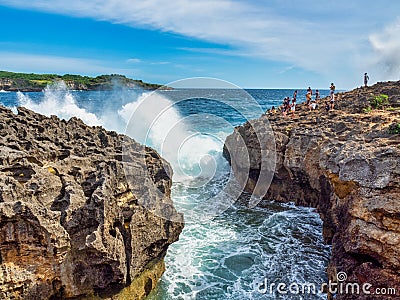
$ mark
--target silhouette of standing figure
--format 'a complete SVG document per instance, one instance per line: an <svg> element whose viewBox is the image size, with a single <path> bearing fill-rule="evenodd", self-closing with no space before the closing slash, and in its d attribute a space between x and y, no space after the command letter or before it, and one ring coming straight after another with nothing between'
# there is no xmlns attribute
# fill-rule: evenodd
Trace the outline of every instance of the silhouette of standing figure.
<svg viewBox="0 0 400 300"><path fill-rule="evenodd" d="M364 85L366 88L368 83L369 77L366 72L364 75Z"/></svg>

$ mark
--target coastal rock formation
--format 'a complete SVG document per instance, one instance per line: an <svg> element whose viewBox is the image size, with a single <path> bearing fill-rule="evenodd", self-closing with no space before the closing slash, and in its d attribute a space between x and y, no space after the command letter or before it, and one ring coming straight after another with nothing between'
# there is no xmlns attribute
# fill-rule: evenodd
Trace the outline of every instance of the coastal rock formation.
<svg viewBox="0 0 400 300"><path fill-rule="evenodd" d="M5 78L0 78L0 90L7 90L7 91L11 89L14 83L11 79Z"/></svg>
<svg viewBox="0 0 400 300"><path fill-rule="evenodd" d="M336 281L338 272L345 272L348 276L346 282L363 284L371 283L371 295L337 294L335 299L389 299L389 295L378 296L379 288L395 288L397 293L393 298L400 297L400 135L393 128L400 128L400 82L379 83L372 87L358 89L337 95L337 109L327 112L322 108L308 113L308 108L300 104L294 119L277 114L265 115L236 128L234 133L226 139L224 153L231 163L240 164L240 160L236 160L232 153L250 152L250 162L251 168L249 174L239 174L240 178L248 177L246 188L248 192L252 192L260 170L261 163L260 144L253 128L266 128L269 122L274 132L276 152L276 165L271 185L264 199L285 202L294 202L298 205L315 207L323 220L323 235L326 241L332 244L332 253L327 272L329 279ZM369 110L370 98L381 94L389 95L387 104L381 110ZM236 141L242 137L247 147L238 148Z"/></svg>
<svg viewBox="0 0 400 300"><path fill-rule="evenodd" d="M85 84L77 82L70 80L65 80L64 82L68 89L71 90L80 90L84 91L89 89L88 88Z"/></svg>
<svg viewBox="0 0 400 300"><path fill-rule="evenodd" d="M168 163L159 156L154 150L139 144L125 136L96 127L88 127L79 119L61 120L54 116L49 118L20 107L17 115L0 105L0 299L85 299L89 297L111 299L143 299L153 288L165 269L163 259L170 244L177 240L183 227L183 216L177 213L170 198L170 192L172 171Z"/></svg>

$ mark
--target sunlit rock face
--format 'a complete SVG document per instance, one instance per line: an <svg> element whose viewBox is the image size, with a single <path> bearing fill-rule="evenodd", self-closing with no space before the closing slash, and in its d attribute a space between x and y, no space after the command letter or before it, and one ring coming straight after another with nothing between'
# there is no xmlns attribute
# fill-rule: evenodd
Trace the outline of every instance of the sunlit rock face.
<svg viewBox="0 0 400 300"><path fill-rule="evenodd" d="M48 118L23 108L18 108L18 115L0 106L0 299L55 299L96 297L113 298L121 291L134 295L136 300L145 297L155 286L164 269L163 259L170 244L177 240L183 227L183 217L174 209L170 196L172 170L167 162L153 150L114 132L109 132L100 127L89 127L76 117L66 122L55 117Z"/></svg>
<svg viewBox="0 0 400 300"><path fill-rule="evenodd" d="M259 179L257 166L261 166L260 144L256 134L263 136L263 132L254 133L254 128L261 128L268 123L273 129L275 138L276 162L274 178L264 199L285 202L294 202L299 205L315 207L324 222L323 234L326 241L332 244L332 255L328 270L328 278L336 281L336 274L341 271L346 273L348 277L347 281L361 283L370 282L373 286L371 292L380 287L393 287L400 291L400 135L395 131L400 125L400 82L388 82L336 95L336 110L325 111L325 102L330 99L321 99L317 110L311 112L305 104L299 104L294 118L284 117L278 113L266 115L236 128L234 133L225 140L225 157L239 165L241 161L232 157L232 153L250 152L251 171L247 174L237 174L239 178L249 178L246 187L248 192L253 192L252 188ZM375 110L370 110L370 99L381 94L389 95L386 104ZM239 149L235 141L244 139L246 149ZM356 299L353 295L342 295L334 299ZM375 294L373 298L361 296L357 299L381 299Z"/></svg>

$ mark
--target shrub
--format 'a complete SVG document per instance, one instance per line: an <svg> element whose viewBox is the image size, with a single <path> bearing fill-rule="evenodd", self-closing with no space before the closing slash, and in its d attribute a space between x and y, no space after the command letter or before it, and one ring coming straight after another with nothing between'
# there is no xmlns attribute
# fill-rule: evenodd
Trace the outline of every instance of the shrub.
<svg viewBox="0 0 400 300"><path fill-rule="evenodd" d="M370 113L372 110L371 106L366 107L368 108L363 108L363 112L366 113Z"/></svg>
<svg viewBox="0 0 400 300"><path fill-rule="evenodd" d="M380 95L372 97L369 101L372 108L377 109L381 108L384 106L389 104L388 97L388 95L382 94L380 94Z"/></svg>
<svg viewBox="0 0 400 300"><path fill-rule="evenodd" d="M389 133L394 134L400 134L400 123L393 123L389 128Z"/></svg>

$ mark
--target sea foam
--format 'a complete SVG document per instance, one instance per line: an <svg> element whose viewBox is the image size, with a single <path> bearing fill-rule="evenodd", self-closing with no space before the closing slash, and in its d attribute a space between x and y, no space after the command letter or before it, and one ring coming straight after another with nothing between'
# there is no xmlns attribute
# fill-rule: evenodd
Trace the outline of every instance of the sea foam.
<svg viewBox="0 0 400 300"><path fill-rule="evenodd" d="M72 117L77 117L83 120L87 124L91 126L97 126L102 125L101 121L95 114L91 113L80 107L78 105L75 99L68 89L64 82L62 81L47 86L43 92L43 97L40 102L36 102L26 95L21 92L17 92L18 101L19 105L48 116L55 115L62 119L68 120Z"/></svg>
<svg viewBox="0 0 400 300"><path fill-rule="evenodd" d="M153 92L151 93L143 93L139 98L132 102L125 104L118 112L127 125L125 133L140 142L155 148L166 160L170 162L174 170L174 179L181 182L197 178L210 179L215 174L216 166L215 154L222 151L223 140L217 138L197 131L190 127L190 119L181 116L177 109L174 102L157 93Z"/></svg>

